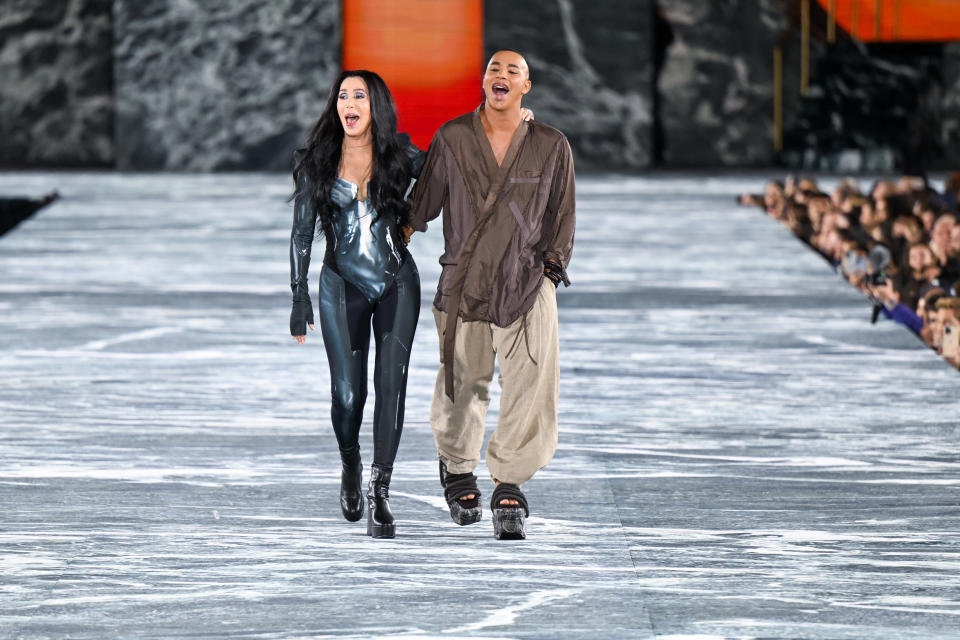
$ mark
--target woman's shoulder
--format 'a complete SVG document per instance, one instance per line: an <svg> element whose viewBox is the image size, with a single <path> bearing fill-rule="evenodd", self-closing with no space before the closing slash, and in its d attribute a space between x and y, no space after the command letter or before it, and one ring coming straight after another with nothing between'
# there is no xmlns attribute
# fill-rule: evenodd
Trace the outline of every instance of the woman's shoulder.
<svg viewBox="0 0 960 640"><path fill-rule="evenodd" d="M410 135L404 132L397 133L397 140L398 144L407 157L411 164L411 172L413 177L418 177L423 166L426 156L426 152L417 147L412 141Z"/></svg>

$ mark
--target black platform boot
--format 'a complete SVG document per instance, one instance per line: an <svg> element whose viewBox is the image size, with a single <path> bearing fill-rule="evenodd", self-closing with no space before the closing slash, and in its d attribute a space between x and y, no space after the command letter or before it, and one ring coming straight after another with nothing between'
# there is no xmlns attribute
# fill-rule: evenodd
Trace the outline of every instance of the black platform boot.
<svg viewBox="0 0 960 640"><path fill-rule="evenodd" d="M371 468L371 473L367 492L368 508L368 517L367 534L375 538L393 538L395 534L395 521L389 503L389 487L392 471L392 467L373 464Z"/></svg>
<svg viewBox="0 0 960 640"><path fill-rule="evenodd" d="M358 446L350 450L340 452L342 465L340 496L340 503L342 512L345 519L351 522L359 521L363 514L362 473L362 463Z"/></svg>

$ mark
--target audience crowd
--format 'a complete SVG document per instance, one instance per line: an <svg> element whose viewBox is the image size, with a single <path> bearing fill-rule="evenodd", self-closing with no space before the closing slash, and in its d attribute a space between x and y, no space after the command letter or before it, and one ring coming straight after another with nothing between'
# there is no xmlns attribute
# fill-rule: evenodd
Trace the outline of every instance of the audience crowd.
<svg viewBox="0 0 960 640"><path fill-rule="evenodd" d="M785 182L773 181L768 183L763 194L744 194L740 200L743 205L756 205L786 226L801 240L825 258L848 282L862 291L874 303L874 319L881 315L906 327L956 368L960 368L960 296L960 171L948 177L943 194L932 188L924 177L906 176L897 181L878 180L864 193L853 179L843 181L829 193L822 191L814 180L788 177Z"/></svg>

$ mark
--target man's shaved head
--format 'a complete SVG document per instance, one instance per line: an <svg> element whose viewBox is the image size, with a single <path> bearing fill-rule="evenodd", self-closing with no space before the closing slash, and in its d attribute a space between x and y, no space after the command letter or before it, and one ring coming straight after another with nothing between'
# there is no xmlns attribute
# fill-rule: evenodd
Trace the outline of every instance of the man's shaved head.
<svg viewBox="0 0 960 640"><path fill-rule="evenodd" d="M496 60L503 62L504 60L498 60L498 56L501 58L510 58L510 62L515 64L525 73L525 79L530 80L531 72L529 65L524 55L515 49L507 48L505 49L500 49L493 53L488 62L488 66ZM519 57L519 62L518 64L514 57ZM514 54L512 55L504 56L500 54Z"/></svg>

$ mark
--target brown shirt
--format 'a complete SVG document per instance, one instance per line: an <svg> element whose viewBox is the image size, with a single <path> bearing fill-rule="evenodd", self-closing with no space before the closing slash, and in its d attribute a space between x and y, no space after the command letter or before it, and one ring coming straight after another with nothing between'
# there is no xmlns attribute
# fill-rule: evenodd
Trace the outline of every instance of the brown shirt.
<svg viewBox="0 0 960 640"><path fill-rule="evenodd" d="M478 110L445 123L433 138L422 173L411 195L410 227L425 232L428 222L438 216L442 207L445 244L440 262L443 267L434 304L448 314L459 270L463 276L461 300L455 309L464 320L486 320L501 326L509 325L532 307L543 277L544 260L553 260L566 269L572 252L575 225L574 172L571 149L562 132L536 121L521 122L503 159L502 166L498 166L481 121ZM497 193L489 193L499 183Z"/></svg>
<svg viewBox="0 0 960 640"><path fill-rule="evenodd" d="M453 337L457 315L466 321L483 320L505 327L524 315L533 305L543 280L544 260L561 264L564 283L569 284L566 273L573 246L575 219L574 167L569 143L560 131L535 121L520 123L499 167L483 128L479 109L445 123L433 138L423 170L411 196L410 226L422 232L443 210L444 252L440 259L442 270L434 305L448 314L448 326L444 339L445 362L452 363ZM448 368L448 395L452 394L452 368Z"/></svg>

